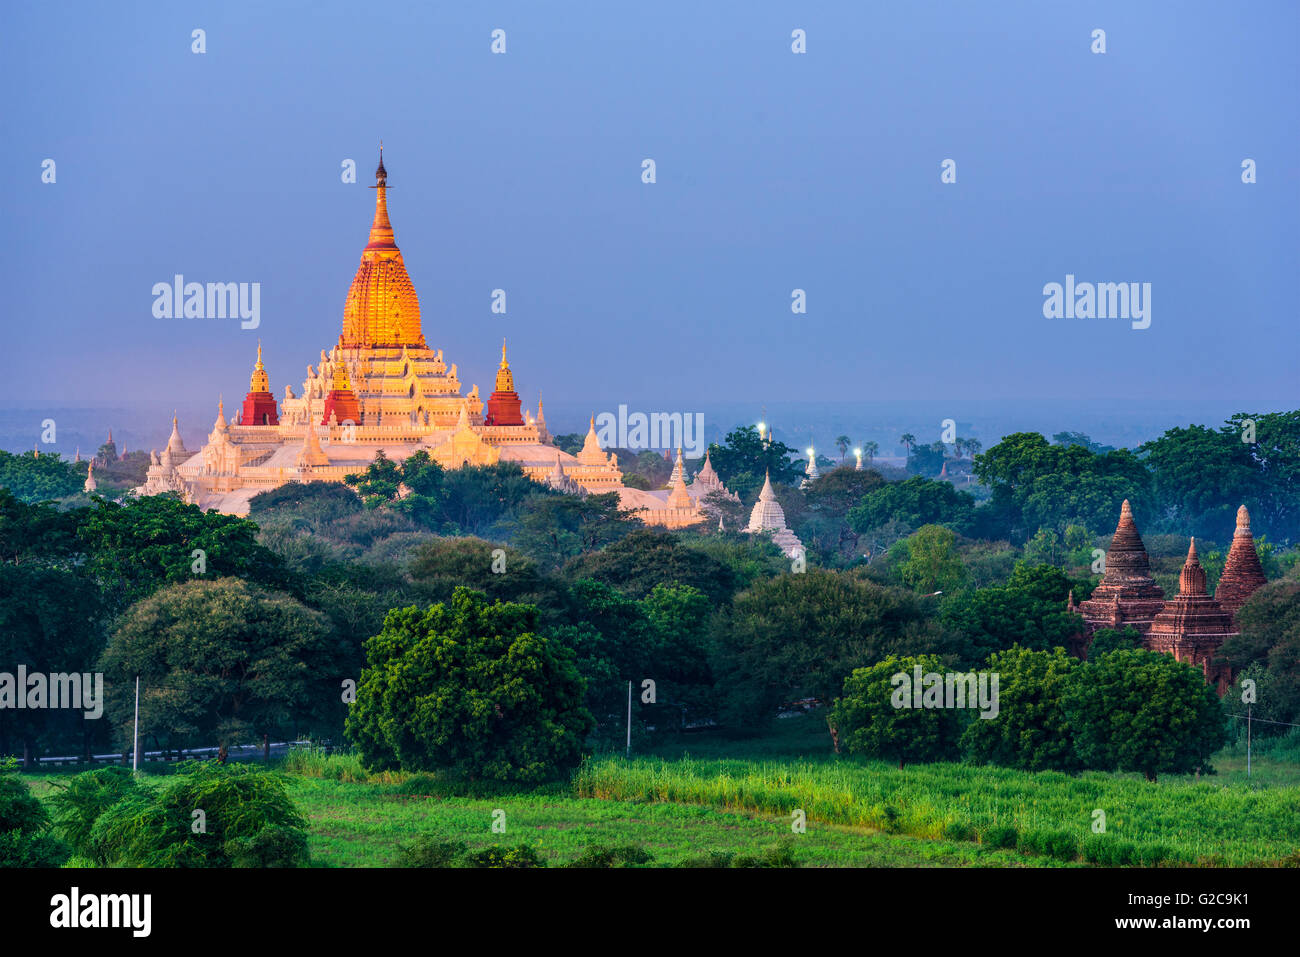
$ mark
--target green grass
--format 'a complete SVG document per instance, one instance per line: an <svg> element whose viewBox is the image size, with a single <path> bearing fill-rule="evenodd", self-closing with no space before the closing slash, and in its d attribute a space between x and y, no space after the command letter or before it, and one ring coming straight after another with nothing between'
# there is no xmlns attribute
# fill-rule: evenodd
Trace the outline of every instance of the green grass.
<svg viewBox="0 0 1300 957"><path fill-rule="evenodd" d="M575 783L578 795L602 800L664 802L780 814L802 808L811 822L890 830L922 838L937 838L961 825L978 835L998 827L1012 827L1020 836L1066 833L1081 845L1091 836L1094 809L1105 811L1106 837L1134 845L1140 858L1174 864L1235 865L1274 862L1294 854L1300 843L1300 788L1253 786L1210 778L1199 781L1177 778L1151 784L1134 775L1035 773L943 763L900 768L884 763L826 759L781 760L687 759L595 759L581 769Z"/></svg>
<svg viewBox="0 0 1300 957"><path fill-rule="evenodd" d="M746 740L698 736L660 746L630 761L611 755L594 757L568 782L527 790L492 784L464 784L427 774L391 773L368 775L355 756L296 752L279 765L292 798L310 822L310 853L316 867L394 866L400 846L423 834L440 841L465 841L471 851L526 842L553 866L575 859L589 846L642 845L661 867L713 852L754 855L789 840L801 866L1061 866L1088 861L1212 865L1265 864L1292 859L1300 843L1300 765L1294 741L1270 742L1256 749L1252 777L1246 779L1244 749L1230 748L1216 758L1219 774L1199 779L1172 776L1150 784L1137 775L1036 773L948 764L897 767L834 756L818 717L780 721L768 736ZM31 775L32 792L46 798L68 772ZM792 835L790 811L807 814L807 833ZM1092 834L1093 810L1105 810L1107 834ZM506 833L492 833L493 811L505 811ZM169 766L147 768L146 778L156 783Z"/></svg>

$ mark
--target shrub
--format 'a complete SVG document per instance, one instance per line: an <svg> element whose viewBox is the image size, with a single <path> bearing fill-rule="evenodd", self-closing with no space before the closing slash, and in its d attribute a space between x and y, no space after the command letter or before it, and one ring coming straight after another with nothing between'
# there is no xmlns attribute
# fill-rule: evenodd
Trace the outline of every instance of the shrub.
<svg viewBox="0 0 1300 957"><path fill-rule="evenodd" d="M473 868L538 868L547 867L546 863L534 849L527 845L520 844L507 848L497 846L466 854L461 859L461 866Z"/></svg>
<svg viewBox="0 0 1300 957"><path fill-rule="evenodd" d="M1086 837L1083 842L1082 854L1085 861L1104 866L1118 867L1133 864L1137 855L1136 849L1132 843L1120 840L1110 835L1100 834L1093 834Z"/></svg>
<svg viewBox="0 0 1300 957"><path fill-rule="evenodd" d="M961 822L952 822L945 825L942 832L944 837L950 840L957 841L974 841L976 838L975 830L968 824Z"/></svg>
<svg viewBox="0 0 1300 957"><path fill-rule="evenodd" d="M27 783L16 774L16 762L12 759L0 759L0 867L11 868L44 867L57 867L63 864L71 854L71 850L66 843L56 836L46 832L50 824L49 816L41 802L30 793Z"/></svg>
<svg viewBox="0 0 1300 957"><path fill-rule="evenodd" d="M15 773L0 773L0 832L15 832L34 833L44 830L49 824L49 817L44 807L38 799L31 795L26 782Z"/></svg>
<svg viewBox="0 0 1300 957"><path fill-rule="evenodd" d="M799 866L794 857L792 845L788 841L765 850L759 855L744 855L738 856L733 852L713 851L701 856L682 860L677 866L681 868L794 868Z"/></svg>
<svg viewBox="0 0 1300 957"><path fill-rule="evenodd" d="M104 812L124 798L138 792L139 788L130 771L123 767L104 767L75 775L61 790L50 797L49 803L53 810L53 823L71 845L76 854L90 859L102 867L106 862L96 854L90 840L93 824Z"/></svg>
<svg viewBox="0 0 1300 957"><path fill-rule="evenodd" d="M158 792L140 787L98 816L90 830L89 843L94 857L111 866L140 867L228 867L232 866L293 867L307 864L306 822L294 806L277 775L247 766L184 762L178 775ZM194 833L199 820L203 828Z"/></svg>
<svg viewBox="0 0 1300 957"><path fill-rule="evenodd" d="M454 867L457 859L465 855L468 849L465 842L455 841L438 841L427 835L421 835L408 845L399 846L398 867L438 868Z"/></svg>
<svg viewBox="0 0 1300 957"><path fill-rule="evenodd" d="M56 868L61 866L70 858L71 850L65 842L53 834L45 833L26 833L16 830L0 833L0 868Z"/></svg>
<svg viewBox="0 0 1300 957"><path fill-rule="evenodd" d="M1013 848L1017 846L1018 832L1014 827L996 825L986 829L981 836L981 843L988 846L998 848Z"/></svg>
<svg viewBox="0 0 1300 957"><path fill-rule="evenodd" d="M225 850L229 858L229 866L237 868L271 868L294 867L307 861L307 836L305 830L283 825L273 825L262 829L252 835L232 838L226 842Z"/></svg>
<svg viewBox="0 0 1300 957"><path fill-rule="evenodd" d="M575 868L607 868L641 866L653 862L653 856L642 848L635 845L607 848L597 845L592 845L584 850L583 854L564 866Z"/></svg>
<svg viewBox="0 0 1300 957"><path fill-rule="evenodd" d="M1028 831L1020 836L1016 844L1017 849L1023 853L1035 854L1061 860L1074 860L1079 852L1077 840L1069 832L1059 831L1040 831Z"/></svg>

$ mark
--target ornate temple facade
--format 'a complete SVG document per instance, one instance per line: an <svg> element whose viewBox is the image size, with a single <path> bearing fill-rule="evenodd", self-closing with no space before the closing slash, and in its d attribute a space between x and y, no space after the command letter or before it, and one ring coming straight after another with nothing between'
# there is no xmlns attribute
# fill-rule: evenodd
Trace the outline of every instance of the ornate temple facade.
<svg viewBox="0 0 1300 957"><path fill-rule="evenodd" d="M565 486L595 493L622 489L622 476L614 457L600 449L593 423L583 448L575 457L552 446L539 398L536 417L522 406L503 347L495 388L485 408L476 384L463 394L457 364L446 364L442 351L426 344L418 298L395 240L386 202L386 171L381 157L376 176L376 207L367 245L345 301L342 329L335 345L309 366L297 392L287 383L277 404L259 346L247 396L231 422L220 399L208 441L196 452L185 449L174 419L172 437L163 453L153 453L142 495L174 491L201 507L245 515L252 496L294 481L343 481L345 475L366 469L380 450L397 463L421 449L445 468L513 462L534 480L555 484L557 468Z"/></svg>

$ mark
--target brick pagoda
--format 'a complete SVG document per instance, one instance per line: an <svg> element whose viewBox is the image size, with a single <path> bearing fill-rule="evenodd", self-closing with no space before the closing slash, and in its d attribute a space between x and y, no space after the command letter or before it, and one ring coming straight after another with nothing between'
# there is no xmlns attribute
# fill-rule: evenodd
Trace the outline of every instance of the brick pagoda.
<svg viewBox="0 0 1300 957"><path fill-rule="evenodd" d="M1130 503L1126 498L1122 504L1120 520L1105 558L1104 576L1089 599L1078 605L1078 612L1083 615L1089 635L1101 628L1121 629L1132 626L1145 636L1165 604L1164 591L1151 577L1149 559L1134 520Z"/></svg>
<svg viewBox="0 0 1300 957"><path fill-rule="evenodd" d="M1206 573L1199 563L1194 537L1181 573L1179 594L1165 603L1163 610L1155 617L1144 640L1145 647L1152 651L1172 654L1177 660L1200 666L1208 682L1215 685L1221 697L1226 692L1232 680L1230 668L1222 665L1215 665L1213 659L1225 640L1237 634L1232 616L1207 590Z"/></svg>

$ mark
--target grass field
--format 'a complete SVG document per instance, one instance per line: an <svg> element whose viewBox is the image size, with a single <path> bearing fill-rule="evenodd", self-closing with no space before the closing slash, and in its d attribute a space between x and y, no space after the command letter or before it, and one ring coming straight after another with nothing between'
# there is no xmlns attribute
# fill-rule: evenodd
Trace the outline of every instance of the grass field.
<svg viewBox="0 0 1300 957"><path fill-rule="evenodd" d="M640 845L654 856L654 865L670 865L714 851L754 855L786 842L801 866L1078 866L1117 845L1129 849L1115 863L1228 865L1294 863L1300 842L1300 766L1292 747L1264 748L1246 780L1243 756L1232 749L1219 757L1220 774L1199 780L1173 777L1152 784L1135 775L1034 773L946 764L898 767L833 757L816 719L790 719L765 738L741 742L703 737L662 747L642 757L603 756L590 760L572 781L522 793L507 789L455 784L430 775L366 774L355 757L298 752L280 767L291 796L309 821L311 860L323 867L392 866L399 861L399 847L419 835L468 843L470 850L527 843L553 866L572 860L590 846ZM67 774L30 777L36 795L45 797ZM806 833L791 833L791 812L799 808L807 815ZM1106 812L1106 835L1092 834L1096 809ZM494 811L504 811L505 833L492 833ZM165 767L147 776L156 782Z"/></svg>

